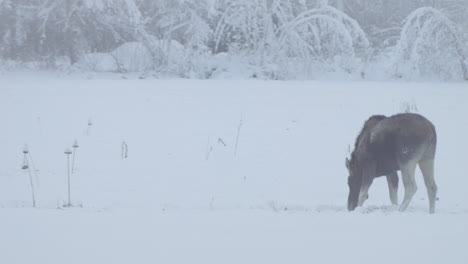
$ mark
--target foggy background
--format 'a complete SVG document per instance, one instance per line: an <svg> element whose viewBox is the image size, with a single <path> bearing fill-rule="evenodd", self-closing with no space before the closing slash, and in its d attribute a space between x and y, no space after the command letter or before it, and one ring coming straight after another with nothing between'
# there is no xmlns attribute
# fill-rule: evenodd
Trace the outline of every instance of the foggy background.
<svg viewBox="0 0 468 264"><path fill-rule="evenodd" d="M70 71L140 72L146 75L192 78L215 78L314 79L319 77L340 78L430 80L459 80L468 79L467 67L468 33L468 0L238 0L0 0L0 69L56 69Z"/></svg>

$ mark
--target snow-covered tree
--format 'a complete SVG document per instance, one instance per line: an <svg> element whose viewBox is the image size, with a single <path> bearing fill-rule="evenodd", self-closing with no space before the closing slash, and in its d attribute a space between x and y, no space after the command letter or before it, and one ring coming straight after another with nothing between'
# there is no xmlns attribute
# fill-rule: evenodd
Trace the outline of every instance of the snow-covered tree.
<svg viewBox="0 0 468 264"><path fill-rule="evenodd" d="M17 28L18 24L16 20L17 20L17 5L13 1L9 0L7 1L0 1L0 38L1 42L0 49L0 56L4 58L15 58L14 55L18 54L18 51L16 49L20 44L16 35L19 30Z"/></svg>
<svg viewBox="0 0 468 264"><path fill-rule="evenodd" d="M41 54L48 56L67 56L72 63L76 62L80 54L88 52L97 52L107 50L125 41L130 41L135 39L136 29L141 18L139 11L133 0L48 0L41 6L37 16L37 32L40 33L38 46Z"/></svg>
<svg viewBox="0 0 468 264"><path fill-rule="evenodd" d="M230 1L218 1L217 5L220 10L220 15L214 32L215 38L215 52L224 51L235 48L246 51L256 51L261 47L267 37L266 36L271 25L271 21L268 20L267 11L267 2L264 0L232 0Z"/></svg>
<svg viewBox="0 0 468 264"><path fill-rule="evenodd" d="M401 76L409 78L416 77L424 77L437 76L445 79L462 78L468 81L468 74L465 54L463 48L466 43L462 41L459 29L456 24L451 21L441 12L433 8L427 7L418 9L409 15L404 21L400 39L395 50L396 54L395 59L396 73Z"/></svg>
<svg viewBox="0 0 468 264"><path fill-rule="evenodd" d="M0 2L0 58L16 60L26 60L34 56L38 51L31 45L31 41L34 37L34 28L35 22L34 18L37 11L37 0L26 0L22 1L4 0Z"/></svg>
<svg viewBox="0 0 468 264"><path fill-rule="evenodd" d="M213 53L228 52L229 54L226 59L231 60L235 68L239 68L238 64L242 64L244 69L250 69L246 76L265 78L275 78L278 61L284 59L280 46L278 29L293 21L296 15L306 10L306 1L296 0L236 0L232 1L220 0L214 5L217 11L215 19L214 42Z"/></svg>
<svg viewBox="0 0 468 264"><path fill-rule="evenodd" d="M387 49L395 45L399 38L401 27L401 23L410 13L419 8L424 7L432 7L442 11L448 18L468 30L468 4L466 0L371 0L355 0L351 1L335 0L329 0L330 5L336 7L357 21L366 33L374 50L378 52L383 52ZM341 4L342 8L338 8Z"/></svg>
<svg viewBox="0 0 468 264"><path fill-rule="evenodd" d="M309 10L300 14L294 19L280 28L278 30L280 46L287 57L294 57L305 58L324 62L340 58L353 57L359 50L367 47L369 43L365 34L357 22L342 12L330 6L324 6L320 8Z"/></svg>
<svg viewBox="0 0 468 264"><path fill-rule="evenodd" d="M143 42L147 44L153 55L156 70L164 72L175 73L184 77L193 76L194 69L204 60L209 52L208 44L212 38L213 31L210 27L209 23L209 19L213 4L211 0L200 0L196 1L178 0L169 1L165 0L138 0L138 4L143 16L145 34L140 34L143 38Z"/></svg>

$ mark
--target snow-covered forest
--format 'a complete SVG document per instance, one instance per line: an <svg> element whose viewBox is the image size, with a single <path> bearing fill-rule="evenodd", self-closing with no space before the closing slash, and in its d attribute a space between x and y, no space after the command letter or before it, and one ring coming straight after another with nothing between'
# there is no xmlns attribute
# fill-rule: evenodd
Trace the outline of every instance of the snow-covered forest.
<svg viewBox="0 0 468 264"><path fill-rule="evenodd" d="M137 72L144 75L207 79L216 78L252 78L280 80L329 78L428 80L468 80L468 0L104 0L0 0L0 71L22 68L75 71L118 72Z"/></svg>

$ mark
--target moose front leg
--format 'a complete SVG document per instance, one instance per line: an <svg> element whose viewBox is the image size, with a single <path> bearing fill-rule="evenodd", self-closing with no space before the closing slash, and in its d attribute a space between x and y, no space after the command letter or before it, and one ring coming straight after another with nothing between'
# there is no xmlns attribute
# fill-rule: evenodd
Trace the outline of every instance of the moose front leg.
<svg viewBox="0 0 468 264"><path fill-rule="evenodd" d="M398 181L399 181L397 172L395 171L386 176L388 184L389 190L389 194L391 202L394 205L398 205Z"/></svg>
<svg viewBox="0 0 468 264"><path fill-rule="evenodd" d="M369 196L368 193L370 187L372 183L372 180L366 180L368 181L363 181L361 187L359 195L358 205L359 207L362 206L365 201L366 200L367 200Z"/></svg>

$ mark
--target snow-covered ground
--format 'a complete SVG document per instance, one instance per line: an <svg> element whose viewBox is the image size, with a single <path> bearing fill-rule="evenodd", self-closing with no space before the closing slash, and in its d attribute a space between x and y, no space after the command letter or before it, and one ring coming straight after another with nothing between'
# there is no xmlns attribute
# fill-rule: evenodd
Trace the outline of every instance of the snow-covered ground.
<svg viewBox="0 0 468 264"><path fill-rule="evenodd" d="M430 263L468 263L468 179L465 167L468 147L468 83L341 82L323 81L289 82L224 80L166 80L108 77L86 79L79 76L53 77L44 74L6 73L0 76L0 263L84 263ZM385 178L376 179L364 207L350 213L345 208L348 191L344 161L365 119L374 114L391 115L409 109L424 115L435 124L438 134L438 150L436 162L436 179L439 189L436 215L429 215L426 192L419 170L416 177L419 189L407 212L402 213L390 206ZM79 145L76 154L74 173L71 177L72 208L63 207L67 202L67 160L63 150L71 147L76 139ZM37 208L32 208L28 170L21 170L25 143L30 151L29 161L36 191ZM121 159L123 141L128 147L128 158ZM404 194L400 185L400 202Z"/></svg>

